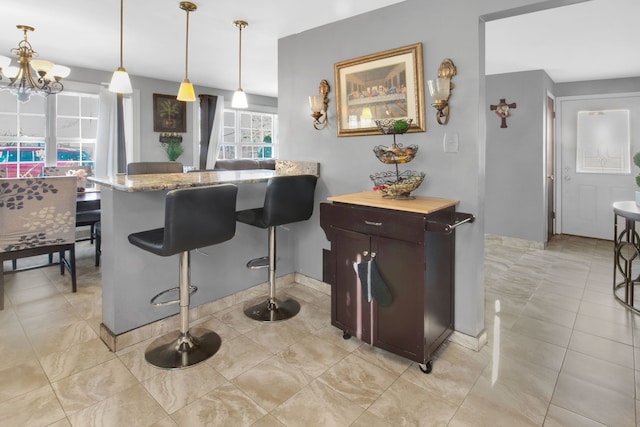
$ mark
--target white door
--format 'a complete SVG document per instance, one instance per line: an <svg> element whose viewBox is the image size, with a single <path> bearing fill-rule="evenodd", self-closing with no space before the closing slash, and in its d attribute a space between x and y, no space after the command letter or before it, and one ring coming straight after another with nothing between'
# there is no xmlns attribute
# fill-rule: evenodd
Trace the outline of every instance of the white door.
<svg viewBox="0 0 640 427"><path fill-rule="evenodd" d="M561 218L560 233L612 240L613 236L613 216L612 205L615 201L634 200L635 177L640 171L632 162L633 155L640 150L640 93L592 97L570 97L558 99L560 117L559 126L560 130L561 160L556 175L560 193ZM625 135L629 141L628 148L621 149ZM615 140L617 145L609 144Z"/></svg>

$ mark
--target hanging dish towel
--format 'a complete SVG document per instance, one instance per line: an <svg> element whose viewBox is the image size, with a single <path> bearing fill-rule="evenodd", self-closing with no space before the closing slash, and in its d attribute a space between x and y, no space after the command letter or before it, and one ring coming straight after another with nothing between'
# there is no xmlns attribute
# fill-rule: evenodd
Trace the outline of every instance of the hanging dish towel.
<svg viewBox="0 0 640 427"><path fill-rule="evenodd" d="M356 263L354 261L354 268L360 280L363 292L367 297L367 303L374 299L379 306L383 307L387 307L391 305L393 299L388 287L381 275L374 258L366 262Z"/></svg>

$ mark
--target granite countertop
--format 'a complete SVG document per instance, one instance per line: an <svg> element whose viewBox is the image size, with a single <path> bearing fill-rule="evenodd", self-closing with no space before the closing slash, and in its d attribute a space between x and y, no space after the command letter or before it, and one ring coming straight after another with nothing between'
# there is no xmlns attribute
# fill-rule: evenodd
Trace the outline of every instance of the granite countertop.
<svg viewBox="0 0 640 427"><path fill-rule="evenodd" d="M385 198L373 191L366 191L364 192L328 197L328 200L337 203L343 203L387 209L426 214L460 204L458 200L418 196L413 200L400 200Z"/></svg>
<svg viewBox="0 0 640 427"><path fill-rule="evenodd" d="M148 174L140 175L126 175L122 174L114 176L102 177L87 177L88 180L104 187L126 192L138 192L168 190L181 188L202 186L227 183L238 184L246 183L265 182L270 178L276 175L276 171L270 170L257 169L256 170L216 171L179 173Z"/></svg>

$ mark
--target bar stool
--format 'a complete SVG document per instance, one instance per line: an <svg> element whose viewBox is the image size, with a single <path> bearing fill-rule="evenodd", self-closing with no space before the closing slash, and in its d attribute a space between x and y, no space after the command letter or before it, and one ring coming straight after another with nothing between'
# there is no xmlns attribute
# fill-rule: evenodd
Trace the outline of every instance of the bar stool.
<svg viewBox="0 0 640 427"><path fill-rule="evenodd" d="M294 175L290 176L277 176L269 179L266 191L264 207L238 211L236 217L237 221L261 228L268 228L268 256L252 260L247 263L247 267L252 269L269 267L269 297L264 301L244 309L244 314L255 320L269 322L289 319L297 314L300 310L300 304L292 299L284 301L277 299L275 286L276 282L276 227L280 225L302 221L309 219L312 215L314 203L314 193L317 180L317 176L311 175Z"/></svg>
<svg viewBox="0 0 640 427"><path fill-rule="evenodd" d="M180 309L180 330L171 332L155 340L146 350L145 358L150 364L165 369L178 369L188 367L206 360L217 352L221 344L221 339L215 332L202 328L189 328L189 309L190 295L197 291L197 287L190 284L190 250L221 243L230 239L236 234L235 209L237 193L237 186L230 184L172 190L167 193L165 204L165 227L131 234L127 237L130 243L154 254L164 257L179 254L179 287L163 291L151 299L151 305L158 306L179 303ZM155 302L160 296L179 290L179 300Z"/></svg>

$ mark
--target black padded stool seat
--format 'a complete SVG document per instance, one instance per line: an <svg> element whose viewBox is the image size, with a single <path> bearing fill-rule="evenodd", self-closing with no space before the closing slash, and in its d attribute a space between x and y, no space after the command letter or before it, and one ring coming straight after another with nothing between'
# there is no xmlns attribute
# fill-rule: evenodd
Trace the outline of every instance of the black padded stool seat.
<svg viewBox="0 0 640 427"><path fill-rule="evenodd" d="M300 309L299 303L291 299L282 302L276 298L275 282L276 258L276 226L307 220L313 214L314 200L314 194L318 176L310 175L287 175L270 178L267 184L264 207L244 210L236 212L236 218L240 222L261 228L269 228L269 256L252 260L247 264L247 268L254 268L269 267L269 275L270 293L266 300L254 305L247 307L244 311L247 316L253 319L266 322L271 321L286 320L296 315Z"/></svg>
<svg viewBox="0 0 640 427"><path fill-rule="evenodd" d="M220 337L215 332L202 328L189 329L189 306L190 294L196 291L197 287L190 285L190 250L213 245L232 239L235 234L236 225L235 212L237 188L234 184L219 185L172 190L167 193L165 204L165 227L136 233L127 236L130 243L152 253L163 257L180 254L179 300L159 303L154 303L158 297L177 288L164 291L152 298L152 304L157 306L180 302L180 331L175 331L157 339L146 349L145 358L152 365L166 369L178 369L194 365L207 359L217 352L221 344Z"/></svg>

